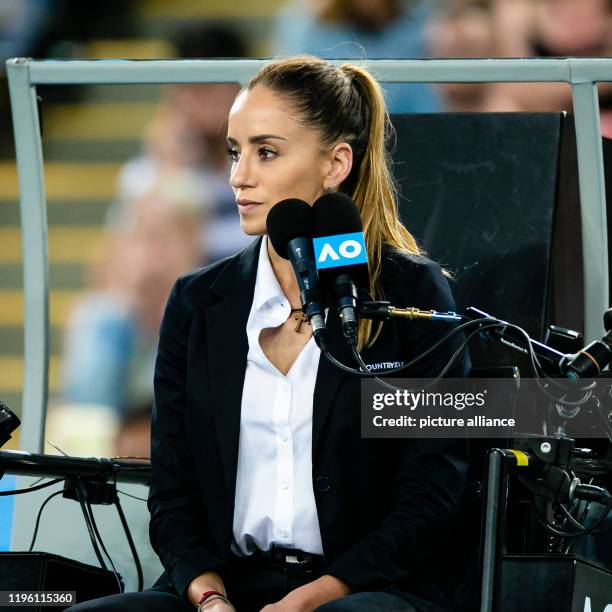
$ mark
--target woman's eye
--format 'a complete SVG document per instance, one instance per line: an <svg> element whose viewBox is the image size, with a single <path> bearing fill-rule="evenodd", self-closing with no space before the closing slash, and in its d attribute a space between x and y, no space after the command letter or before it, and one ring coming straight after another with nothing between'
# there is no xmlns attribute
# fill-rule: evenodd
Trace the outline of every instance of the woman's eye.
<svg viewBox="0 0 612 612"><path fill-rule="evenodd" d="M227 151L227 153L231 160L236 161L238 160L239 154L237 150L232 148L228 148Z"/></svg>
<svg viewBox="0 0 612 612"><path fill-rule="evenodd" d="M264 159L272 159L275 155L276 157L276 152L271 149L264 147L263 147L259 149L259 156Z"/></svg>

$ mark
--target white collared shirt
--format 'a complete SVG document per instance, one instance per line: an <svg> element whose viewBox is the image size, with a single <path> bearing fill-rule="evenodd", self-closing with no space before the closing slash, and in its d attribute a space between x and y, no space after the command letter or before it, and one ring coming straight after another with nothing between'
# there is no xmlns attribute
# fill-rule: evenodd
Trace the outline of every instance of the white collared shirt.
<svg viewBox="0 0 612 612"><path fill-rule="evenodd" d="M320 351L312 337L304 347L285 377L265 356L259 343L261 329L279 327L290 315L291 307L272 270L267 251L267 236L261 243L253 301L247 324L248 354L241 408L239 447L234 512L232 550L239 555L249 555L257 549L268 550L274 545L297 549L314 554L323 554L323 550L312 482L312 420L313 398Z"/></svg>

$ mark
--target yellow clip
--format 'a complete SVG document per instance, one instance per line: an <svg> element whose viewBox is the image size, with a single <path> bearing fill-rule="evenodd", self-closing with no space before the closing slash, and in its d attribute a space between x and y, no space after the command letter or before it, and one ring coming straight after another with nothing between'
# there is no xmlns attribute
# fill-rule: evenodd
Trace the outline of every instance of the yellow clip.
<svg viewBox="0 0 612 612"><path fill-rule="evenodd" d="M509 452L515 455L517 463L517 467L525 467L529 465L529 458L527 454L522 451L517 450L513 449L509 449Z"/></svg>

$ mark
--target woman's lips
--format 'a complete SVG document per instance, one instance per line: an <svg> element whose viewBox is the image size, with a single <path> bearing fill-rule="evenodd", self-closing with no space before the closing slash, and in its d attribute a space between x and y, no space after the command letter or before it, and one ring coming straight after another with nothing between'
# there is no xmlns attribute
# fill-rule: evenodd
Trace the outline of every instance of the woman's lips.
<svg viewBox="0 0 612 612"><path fill-rule="evenodd" d="M247 213L261 205L260 203L247 200L237 200L237 205L240 213Z"/></svg>

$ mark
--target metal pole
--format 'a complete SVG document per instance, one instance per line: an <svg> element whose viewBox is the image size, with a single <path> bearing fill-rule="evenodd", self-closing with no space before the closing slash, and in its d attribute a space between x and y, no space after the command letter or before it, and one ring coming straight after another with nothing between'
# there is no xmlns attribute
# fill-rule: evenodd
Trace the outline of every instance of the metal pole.
<svg viewBox="0 0 612 612"><path fill-rule="evenodd" d="M31 452L42 452L44 425L48 391L49 335L49 299L47 223L41 139L35 86L31 84L29 76L29 62L16 60L7 64L19 183L22 237L25 309L24 328L24 371L22 413L23 417L20 432L20 447Z"/></svg>
<svg viewBox="0 0 612 612"><path fill-rule="evenodd" d="M481 599L481 612L498 612L498 601L500 593L504 531L506 503L506 484L505 455L503 450L497 449L491 449L488 454L487 467L487 479L485 501L485 506L483 512L484 534L482 546L481 564L482 568Z"/></svg>
<svg viewBox="0 0 612 612"><path fill-rule="evenodd" d="M597 85L593 82L573 83L572 88L576 134L580 196L581 228L583 261L584 305L584 336L587 341L598 339L604 334L603 314L609 305L609 275L605 185Z"/></svg>

